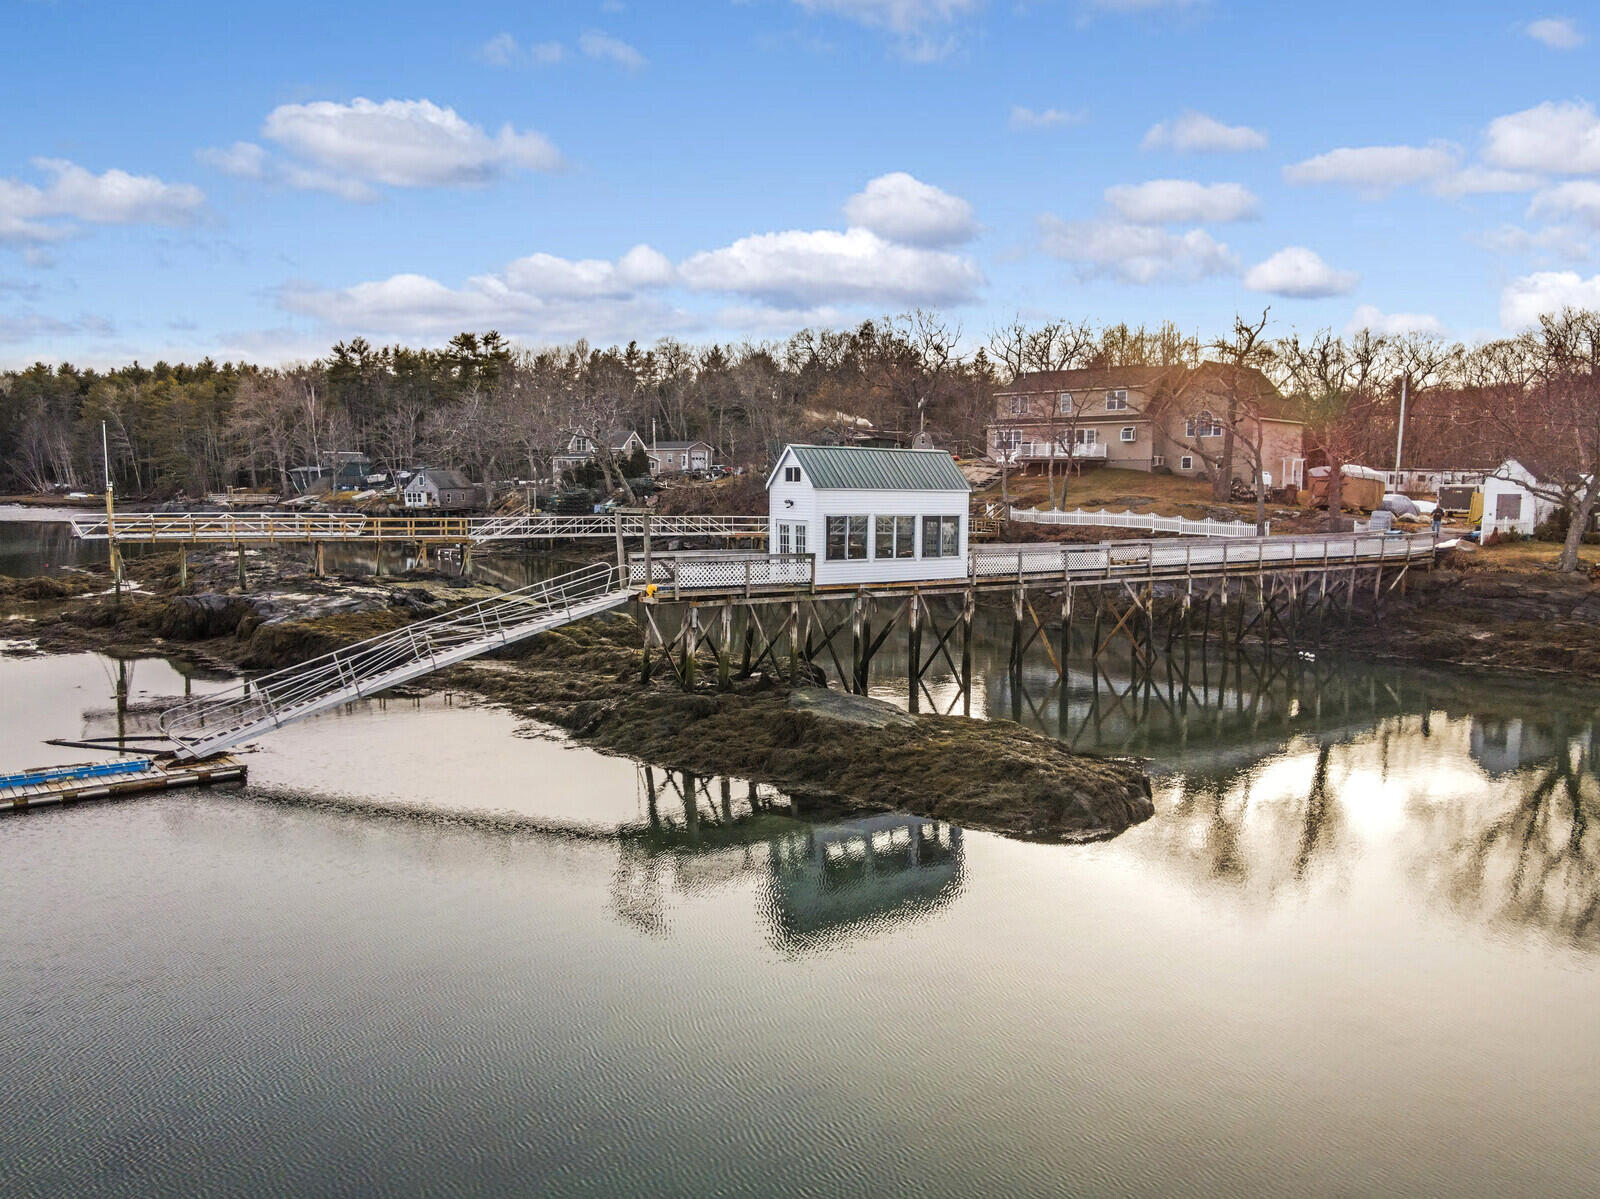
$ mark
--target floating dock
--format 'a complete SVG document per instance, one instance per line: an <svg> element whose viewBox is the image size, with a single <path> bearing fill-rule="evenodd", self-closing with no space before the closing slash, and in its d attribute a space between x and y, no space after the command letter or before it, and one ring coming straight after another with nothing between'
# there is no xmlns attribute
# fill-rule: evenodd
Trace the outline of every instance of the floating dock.
<svg viewBox="0 0 1600 1199"><path fill-rule="evenodd" d="M246 765L229 755L221 755L197 762L179 763L165 755L51 767L0 775L0 813L37 806L119 797L173 788L243 780L246 775Z"/></svg>

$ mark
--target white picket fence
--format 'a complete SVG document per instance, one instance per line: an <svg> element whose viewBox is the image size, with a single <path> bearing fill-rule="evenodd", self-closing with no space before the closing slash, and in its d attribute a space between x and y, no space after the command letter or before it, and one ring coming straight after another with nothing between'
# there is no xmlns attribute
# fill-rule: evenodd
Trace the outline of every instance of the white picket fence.
<svg viewBox="0 0 1600 1199"><path fill-rule="evenodd" d="M1186 536L1239 538L1256 536L1256 527L1254 522L1201 520L1127 512L1120 513L1079 509L1072 511L1043 511L1019 509L1012 506L1009 519L1019 522L1071 526L1113 527Z"/></svg>

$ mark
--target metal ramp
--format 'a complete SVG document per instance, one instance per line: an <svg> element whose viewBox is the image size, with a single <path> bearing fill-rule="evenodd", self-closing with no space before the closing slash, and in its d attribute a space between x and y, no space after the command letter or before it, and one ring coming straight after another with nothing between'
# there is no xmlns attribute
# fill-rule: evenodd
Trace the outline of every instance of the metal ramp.
<svg viewBox="0 0 1600 1199"><path fill-rule="evenodd" d="M598 564L451 611L166 710L158 720L163 733L178 744L177 759L201 759L298 719L377 692L540 633L618 607L632 599L635 592L620 582L615 564Z"/></svg>

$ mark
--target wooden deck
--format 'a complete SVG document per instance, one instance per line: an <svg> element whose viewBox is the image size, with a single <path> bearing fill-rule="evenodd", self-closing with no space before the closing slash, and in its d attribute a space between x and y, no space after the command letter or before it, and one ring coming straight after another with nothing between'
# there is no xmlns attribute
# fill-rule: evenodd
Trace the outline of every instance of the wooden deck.
<svg viewBox="0 0 1600 1199"><path fill-rule="evenodd" d="M222 755L199 762L177 763L169 757L151 759L143 769L84 777L47 777L38 781L0 786L0 812L15 811L38 806L120 797L173 788L243 780L246 775L246 765L229 755ZM70 769L66 767L42 768L36 773L45 774Z"/></svg>

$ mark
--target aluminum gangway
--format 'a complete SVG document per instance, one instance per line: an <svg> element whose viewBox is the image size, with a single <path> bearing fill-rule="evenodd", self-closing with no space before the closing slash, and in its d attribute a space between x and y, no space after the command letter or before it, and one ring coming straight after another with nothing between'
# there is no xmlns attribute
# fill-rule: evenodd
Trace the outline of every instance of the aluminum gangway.
<svg viewBox="0 0 1600 1199"><path fill-rule="evenodd" d="M766 540L769 518L762 516L664 515L639 510L623 510L608 514L578 515L514 515L475 517L432 515L380 516L351 513L118 513L112 526L103 516L71 521L77 539L135 544L210 544L234 545L345 543L439 543L481 545L496 542L573 539L658 538L664 540L694 538Z"/></svg>
<svg viewBox="0 0 1600 1199"><path fill-rule="evenodd" d="M179 760L205 758L295 720L383 690L540 633L619 607L633 598L634 591L621 583L615 563L591 566L444 613L166 710L158 719L163 733L177 743Z"/></svg>

